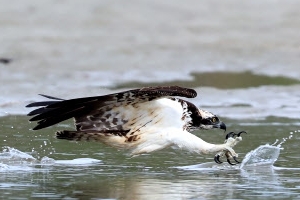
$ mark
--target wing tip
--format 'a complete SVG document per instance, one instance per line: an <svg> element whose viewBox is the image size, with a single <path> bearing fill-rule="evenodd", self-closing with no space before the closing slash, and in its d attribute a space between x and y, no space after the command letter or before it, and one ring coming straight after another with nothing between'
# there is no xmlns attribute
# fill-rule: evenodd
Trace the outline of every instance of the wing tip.
<svg viewBox="0 0 300 200"><path fill-rule="evenodd" d="M44 127L41 127L38 125L33 128L31 129L34 130L39 130L43 128Z"/></svg>

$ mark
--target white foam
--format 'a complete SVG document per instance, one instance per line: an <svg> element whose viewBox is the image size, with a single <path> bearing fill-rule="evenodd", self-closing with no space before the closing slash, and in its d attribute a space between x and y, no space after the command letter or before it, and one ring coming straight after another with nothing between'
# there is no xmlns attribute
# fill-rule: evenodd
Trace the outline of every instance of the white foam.
<svg viewBox="0 0 300 200"><path fill-rule="evenodd" d="M90 158L75 158L77 159L67 160L55 160L54 164L57 165L92 165L101 163L103 161L99 160Z"/></svg>

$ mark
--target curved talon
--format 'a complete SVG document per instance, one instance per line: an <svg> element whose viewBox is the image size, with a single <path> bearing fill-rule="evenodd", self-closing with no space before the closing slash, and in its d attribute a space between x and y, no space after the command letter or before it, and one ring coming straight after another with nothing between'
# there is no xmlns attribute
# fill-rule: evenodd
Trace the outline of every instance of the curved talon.
<svg viewBox="0 0 300 200"><path fill-rule="evenodd" d="M237 134L233 132L229 132L226 136L226 141L229 137L233 137L237 135ZM240 133L239 132L239 134L240 134Z"/></svg>
<svg viewBox="0 0 300 200"><path fill-rule="evenodd" d="M237 160L236 156L233 156L233 158L236 163L240 163L241 162Z"/></svg>
<svg viewBox="0 0 300 200"><path fill-rule="evenodd" d="M230 161L227 157L227 162L231 165L237 165L235 164L230 162Z"/></svg>
<svg viewBox="0 0 300 200"><path fill-rule="evenodd" d="M246 131L242 131L240 132L237 134L235 134L239 137L240 137L242 133L248 134L247 133Z"/></svg>
<svg viewBox="0 0 300 200"><path fill-rule="evenodd" d="M217 164L221 164L222 162L218 159L220 159L220 155L216 155L214 158L214 160Z"/></svg>

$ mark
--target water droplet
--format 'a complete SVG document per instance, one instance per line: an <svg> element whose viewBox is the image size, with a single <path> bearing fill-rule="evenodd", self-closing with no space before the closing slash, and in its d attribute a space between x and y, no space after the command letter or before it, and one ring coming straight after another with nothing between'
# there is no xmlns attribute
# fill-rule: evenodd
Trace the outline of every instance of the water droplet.
<svg viewBox="0 0 300 200"><path fill-rule="evenodd" d="M275 141L271 146L275 146L279 141L277 138Z"/></svg>

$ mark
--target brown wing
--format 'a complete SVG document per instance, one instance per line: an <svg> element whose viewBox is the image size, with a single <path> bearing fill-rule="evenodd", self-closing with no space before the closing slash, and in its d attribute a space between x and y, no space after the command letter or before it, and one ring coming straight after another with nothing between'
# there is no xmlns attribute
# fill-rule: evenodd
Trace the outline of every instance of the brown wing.
<svg viewBox="0 0 300 200"><path fill-rule="evenodd" d="M44 95L43 96L55 101L34 102L25 107L40 107L28 113L28 116L34 116L29 121L37 121L38 125L32 129L36 130L51 126L60 122L74 117L77 130L91 130L95 129L100 130L122 130L122 124L126 123L116 116L118 115L112 111L113 108L132 104L140 103L168 96L180 96L190 98L194 98L197 94L195 90L176 86L159 86L155 87L148 87L137 89L101 96L90 97L65 100Z"/></svg>

